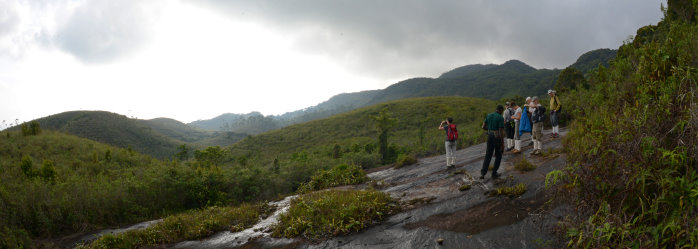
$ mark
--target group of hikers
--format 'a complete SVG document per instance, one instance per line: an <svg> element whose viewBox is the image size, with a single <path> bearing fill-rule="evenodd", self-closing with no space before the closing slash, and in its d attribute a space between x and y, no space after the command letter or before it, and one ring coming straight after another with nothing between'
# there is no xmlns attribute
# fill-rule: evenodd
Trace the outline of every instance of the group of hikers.
<svg viewBox="0 0 698 249"><path fill-rule="evenodd" d="M487 146L485 158L482 166L480 179L484 179L488 171L491 160L494 152L495 160L492 172L492 178L498 178L500 175L497 171L501 162L502 156L506 145L506 150L516 154L521 153L521 137L526 133L531 133L532 142L528 145L533 145L533 149L530 155L537 155L541 154L542 148L542 140L543 123L545 119L546 112L546 108L541 105L538 97L535 96L531 97L527 97L523 106L519 106L513 102L506 102L505 106L499 105L496 107L496 111L487 115L482 125L482 129L487 130ZM455 167L455 154L458 135L457 128L451 116L439 124L439 130L446 130L446 164L449 169ZM561 104L555 90L547 90L550 97L550 118L552 129L551 137L555 138L559 137L559 128L558 117L561 110Z"/></svg>

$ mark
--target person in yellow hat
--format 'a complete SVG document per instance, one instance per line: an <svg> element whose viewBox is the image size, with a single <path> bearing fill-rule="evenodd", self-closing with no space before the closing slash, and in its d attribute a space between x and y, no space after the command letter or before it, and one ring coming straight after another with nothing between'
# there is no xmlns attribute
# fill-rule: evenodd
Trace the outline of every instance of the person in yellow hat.
<svg viewBox="0 0 698 249"><path fill-rule="evenodd" d="M548 94L550 97L550 117L552 128L552 137L556 139L559 135L559 126L558 117L559 113L561 110L561 103L557 95L556 96L556 91L551 89L552 90L548 90Z"/></svg>

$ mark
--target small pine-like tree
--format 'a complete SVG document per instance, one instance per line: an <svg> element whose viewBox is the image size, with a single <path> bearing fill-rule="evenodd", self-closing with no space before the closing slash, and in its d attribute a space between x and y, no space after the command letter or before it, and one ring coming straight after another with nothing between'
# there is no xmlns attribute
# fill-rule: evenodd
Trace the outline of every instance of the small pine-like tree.
<svg viewBox="0 0 698 249"><path fill-rule="evenodd" d="M378 115L372 117L372 119L376 121L377 126L380 132L379 139L379 152L382 157L383 164L389 163L388 134L390 130L396 123L397 119L393 118L387 107L385 107L380 111Z"/></svg>
<svg viewBox="0 0 698 249"><path fill-rule="evenodd" d="M333 150L332 151L332 155L334 159L337 159L342 157L342 155L341 146L338 144L334 144Z"/></svg>

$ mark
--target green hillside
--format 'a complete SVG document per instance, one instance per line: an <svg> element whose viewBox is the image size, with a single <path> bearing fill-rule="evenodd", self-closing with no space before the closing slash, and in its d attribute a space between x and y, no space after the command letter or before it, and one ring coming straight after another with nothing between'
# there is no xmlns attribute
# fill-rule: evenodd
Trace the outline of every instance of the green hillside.
<svg viewBox="0 0 698 249"><path fill-rule="evenodd" d="M374 104L392 100L407 98L433 96L456 96L477 97L495 100L518 95L523 96L540 95L544 93L554 85L559 70L535 69L519 61L513 60L500 65L465 75L459 78L416 78L403 81L390 86L379 93L369 103Z"/></svg>
<svg viewBox="0 0 698 249"><path fill-rule="evenodd" d="M215 146L193 151L194 157L181 161L162 161L129 149L119 148L64 133L44 129L37 135L24 135L19 131L4 131L0 133L0 231L0 247L35 246L43 241L71 234L143 221L185 210L217 205L228 205L277 198L291 193L320 169L329 169L341 164L355 164L372 168L382 164L379 149L377 123L371 117L384 110L397 121L388 134L389 163L408 157L431 155L444 152L444 132L436 129L440 121L451 115L460 129L460 147L482 141L484 137L478 127L486 112L491 112L496 104L489 100L460 97L430 97L395 101L360 109L328 118L290 126L282 129L248 137L228 148ZM170 120L156 120L166 127Z"/></svg>
<svg viewBox="0 0 698 249"><path fill-rule="evenodd" d="M477 72L493 68L498 66L499 65L492 64L488 64L484 65L480 64L477 64L473 65L468 65L456 68L442 74L439 78L460 78Z"/></svg>
<svg viewBox="0 0 698 249"><path fill-rule="evenodd" d="M0 248L26 247L32 245L31 239L54 238L70 234L133 223L155 218L178 211L214 205L230 204L260 199L262 195L251 195L244 184L251 184L246 179L254 178L265 182L264 177L237 168L196 168L177 162L161 161L128 149L119 148L55 131L43 130L37 135L24 136L20 131L3 131L0 135L0 219ZM259 187L264 185L255 183Z"/></svg>
<svg viewBox="0 0 698 249"><path fill-rule="evenodd" d="M485 114L493 111L497 105L494 101L464 97L426 97L392 101L359 109L327 118L294 125L247 138L235 144L230 148L234 155L242 155L255 158L266 163L276 158L283 159L292 158L294 153L305 151L309 154L321 157L329 156L336 145L340 148L340 153L346 153L349 157L364 153L367 147L376 147L379 133L376 123L371 117L377 115L384 107L398 121L390 131L390 142L399 153L425 155L443 152L444 133L437 129L440 122L447 117L453 117L461 132L460 147L482 141L483 137L478 127L484 118Z"/></svg>
<svg viewBox="0 0 698 249"><path fill-rule="evenodd" d="M509 97L521 96L544 95L546 91L554 86L560 70L536 69L516 60L512 60L500 65L470 65L457 68L443 74L438 78L418 78L408 79L394 84L384 89L339 94L315 106L277 116L264 116L256 112L245 114L224 114L209 120L194 121L190 125L200 128L212 130L230 131L240 133L256 134L290 125L323 118L353 110L359 108L394 100L422 97L449 96L475 97L496 100ZM590 58L599 59L596 52Z"/></svg>
<svg viewBox="0 0 698 249"><path fill-rule="evenodd" d="M197 130L173 119L161 118L149 120L132 119L120 114L101 111L71 111L57 114L37 119L43 129L63 132L123 148L131 148L136 151L160 158L169 158L177 152L177 147L184 143L197 148L216 145L229 145L245 137L245 134L218 132L212 132Z"/></svg>
<svg viewBox="0 0 698 249"><path fill-rule="evenodd" d="M634 38L619 48L617 55L608 68L600 67L587 74L589 89L581 88L571 89L566 104L580 108L568 108L574 118L569 134L564 141L568 154L569 165L566 170L550 173L546 179L547 184L561 180L562 184L558 185L559 196L576 210L562 226L568 247L579 248L698 248L698 142L698 21L698 1L669 0L664 19L660 23L640 28Z"/></svg>
<svg viewBox="0 0 698 249"><path fill-rule="evenodd" d="M609 67L609 62L615 58L618 50L608 49L597 49L585 53L578 58L570 67L573 67L585 74L596 68L600 65L605 67Z"/></svg>

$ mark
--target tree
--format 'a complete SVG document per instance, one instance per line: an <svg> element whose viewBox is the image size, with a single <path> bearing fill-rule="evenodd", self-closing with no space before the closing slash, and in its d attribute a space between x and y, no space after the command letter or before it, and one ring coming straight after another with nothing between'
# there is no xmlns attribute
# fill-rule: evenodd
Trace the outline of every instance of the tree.
<svg viewBox="0 0 698 249"><path fill-rule="evenodd" d="M52 161L50 160L44 160L43 164L39 172L39 174L44 180L48 182L52 182L55 181L55 178L57 174L56 170Z"/></svg>
<svg viewBox="0 0 698 249"><path fill-rule="evenodd" d="M226 151L225 151L218 146L207 147L207 148L203 150L196 150L194 154L195 159L203 166L218 166L223 162L227 155Z"/></svg>
<svg viewBox="0 0 698 249"><path fill-rule="evenodd" d="M106 162L110 162L112 158L111 150L109 149L107 149L106 153L105 151L105 156L104 158Z"/></svg>
<svg viewBox="0 0 698 249"><path fill-rule="evenodd" d="M342 157L342 155L341 146L338 144L334 144L333 150L332 151L332 155L334 159L337 159Z"/></svg>
<svg viewBox="0 0 698 249"><path fill-rule="evenodd" d="M186 144L181 144L181 145L177 147L178 151L175 155L175 159L176 158L183 161L189 158L189 147L186 146Z"/></svg>
<svg viewBox="0 0 698 249"><path fill-rule="evenodd" d="M392 116L387 107L385 107L378 113L380 114L370 117L375 121L380 133L379 138L379 152L382 158L383 164L389 163L388 146L388 137L390 129L397 123L397 119L390 117Z"/></svg>
<svg viewBox="0 0 698 249"><path fill-rule="evenodd" d="M588 88L588 83L581 71L573 67L566 67L560 74L555 85L555 89L560 92L564 92L568 90L576 89L580 87L584 88Z"/></svg>
<svg viewBox="0 0 698 249"><path fill-rule="evenodd" d="M29 124L25 123L24 122L21 126L22 135L25 136L37 135L41 133L40 124L36 121L31 121Z"/></svg>

